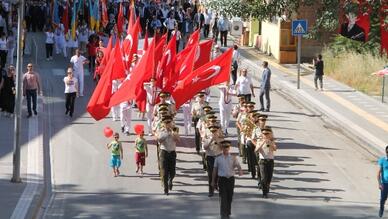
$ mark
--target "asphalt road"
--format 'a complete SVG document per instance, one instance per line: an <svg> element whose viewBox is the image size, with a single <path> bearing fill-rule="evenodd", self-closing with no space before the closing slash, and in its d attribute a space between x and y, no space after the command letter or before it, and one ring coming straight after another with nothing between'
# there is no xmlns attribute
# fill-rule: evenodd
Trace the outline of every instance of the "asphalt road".
<svg viewBox="0 0 388 219"><path fill-rule="evenodd" d="M38 64L44 83L49 127L53 193L43 218L217 218L219 214L219 204L217 195L211 198L207 197L207 175L201 168L200 157L195 152L193 136L182 136L182 140L177 149L177 175L174 181L174 187L169 196L164 196L157 170L155 142L148 137L150 151L143 178L135 174L135 168L133 144L135 136L122 136L124 151L124 158L121 170L122 176L114 178L108 163L110 154L105 145L109 140L102 135L105 126L112 127L115 131L119 131L119 122L113 122L110 117L96 123L85 111L86 105L95 85L90 75L85 77L85 97L77 98L74 118L65 117L63 79L68 60L55 55L54 61L46 62L43 52ZM339 130L322 120L320 116L308 111L274 91L272 95L272 106L268 122L272 126L279 147L275 160L275 170L269 199L262 199L255 180L251 179L247 172L241 177L236 177L236 186L232 209L232 218L349 218L377 218L379 194L376 179L376 157L363 149L355 142L343 136ZM212 89L211 105L217 108L218 94L217 89ZM236 128L229 128L230 140L236 140ZM133 113L133 125L137 123L146 123L137 117L137 113ZM178 113L177 123L182 133L182 114ZM236 127L232 121L231 126Z"/></svg>

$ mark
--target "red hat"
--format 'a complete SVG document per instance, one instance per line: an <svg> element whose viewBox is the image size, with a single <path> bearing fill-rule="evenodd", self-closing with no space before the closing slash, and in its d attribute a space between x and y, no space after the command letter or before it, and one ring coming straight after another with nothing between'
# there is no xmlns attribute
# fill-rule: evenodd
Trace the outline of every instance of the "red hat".
<svg viewBox="0 0 388 219"><path fill-rule="evenodd" d="M134 127L134 130L136 134L140 134L144 132L144 125L140 124L136 124Z"/></svg>

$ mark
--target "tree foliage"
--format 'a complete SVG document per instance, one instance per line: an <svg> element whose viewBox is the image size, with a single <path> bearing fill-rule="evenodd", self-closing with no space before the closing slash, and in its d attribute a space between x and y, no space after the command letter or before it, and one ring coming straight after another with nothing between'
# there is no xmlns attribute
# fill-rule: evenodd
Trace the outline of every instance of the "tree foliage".
<svg viewBox="0 0 388 219"><path fill-rule="evenodd" d="M358 0L221 0L209 0L206 6L230 17L236 16L246 20L253 18L264 21L265 20L270 20L273 16L282 17L288 19L292 18L293 13L297 12L301 6L317 6L315 25L310 29L307 38L314 39L319 39L324 33L329 32L335 33L339 27L339 21L340 9L345 13L351 13L358 14L359 10ZM370 8L370 19L371 27L368 42L361 44L362 50L366 50L375 52L380 45L380 9L383 4L388 4L386 0L366 0L369 6L361 9L365 12ZM335 38L337 47L343 42L345 47L351 44L358 45L357 43L353 43L342 38ZM344 2L343 9L339 8L340 2ZM358 51L360 47L355 46L355 50Z"/></svg>

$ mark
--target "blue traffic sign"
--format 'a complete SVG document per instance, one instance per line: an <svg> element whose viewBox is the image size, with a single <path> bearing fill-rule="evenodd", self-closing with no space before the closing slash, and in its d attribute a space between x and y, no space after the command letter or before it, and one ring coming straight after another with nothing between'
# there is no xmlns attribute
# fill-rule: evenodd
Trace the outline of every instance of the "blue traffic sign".
<svg viewBox="0 0 388 219"><path fill-rule="evenodd" d="M292 35L296 36L300 35L304 35L307 34L308 29L307 20L293 20L292 23Z"/></svg>

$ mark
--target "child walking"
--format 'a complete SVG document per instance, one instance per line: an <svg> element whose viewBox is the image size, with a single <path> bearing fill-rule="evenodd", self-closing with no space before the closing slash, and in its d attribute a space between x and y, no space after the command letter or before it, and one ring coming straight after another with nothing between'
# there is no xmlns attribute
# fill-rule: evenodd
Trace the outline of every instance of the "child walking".
<svg viewBox="0 0 388 219"><path fill-rule="evenodd" d="M121 165L121 161L123 158L123 153L122 144L119 140L119 135L120 134L116 133L114 135L114 140L111 142L107 144L108 151L110 148L111 150L111 156L110 165L113 169L114 178L115 177L119 176L120 173L119 168Z"/></svg>
<svg viewBox="0 0 388 219"><path fill-rule="evenodd" d="M135 126L135 132L137 135L137 137L135 141L135 159L137 167L136 172L138 174L140 169L140 174L142 175L144 174L143 169L143 168L145 165L145 159L148 155L148 149L146 140L144 137L144 126L139 124Z"/></svg>

